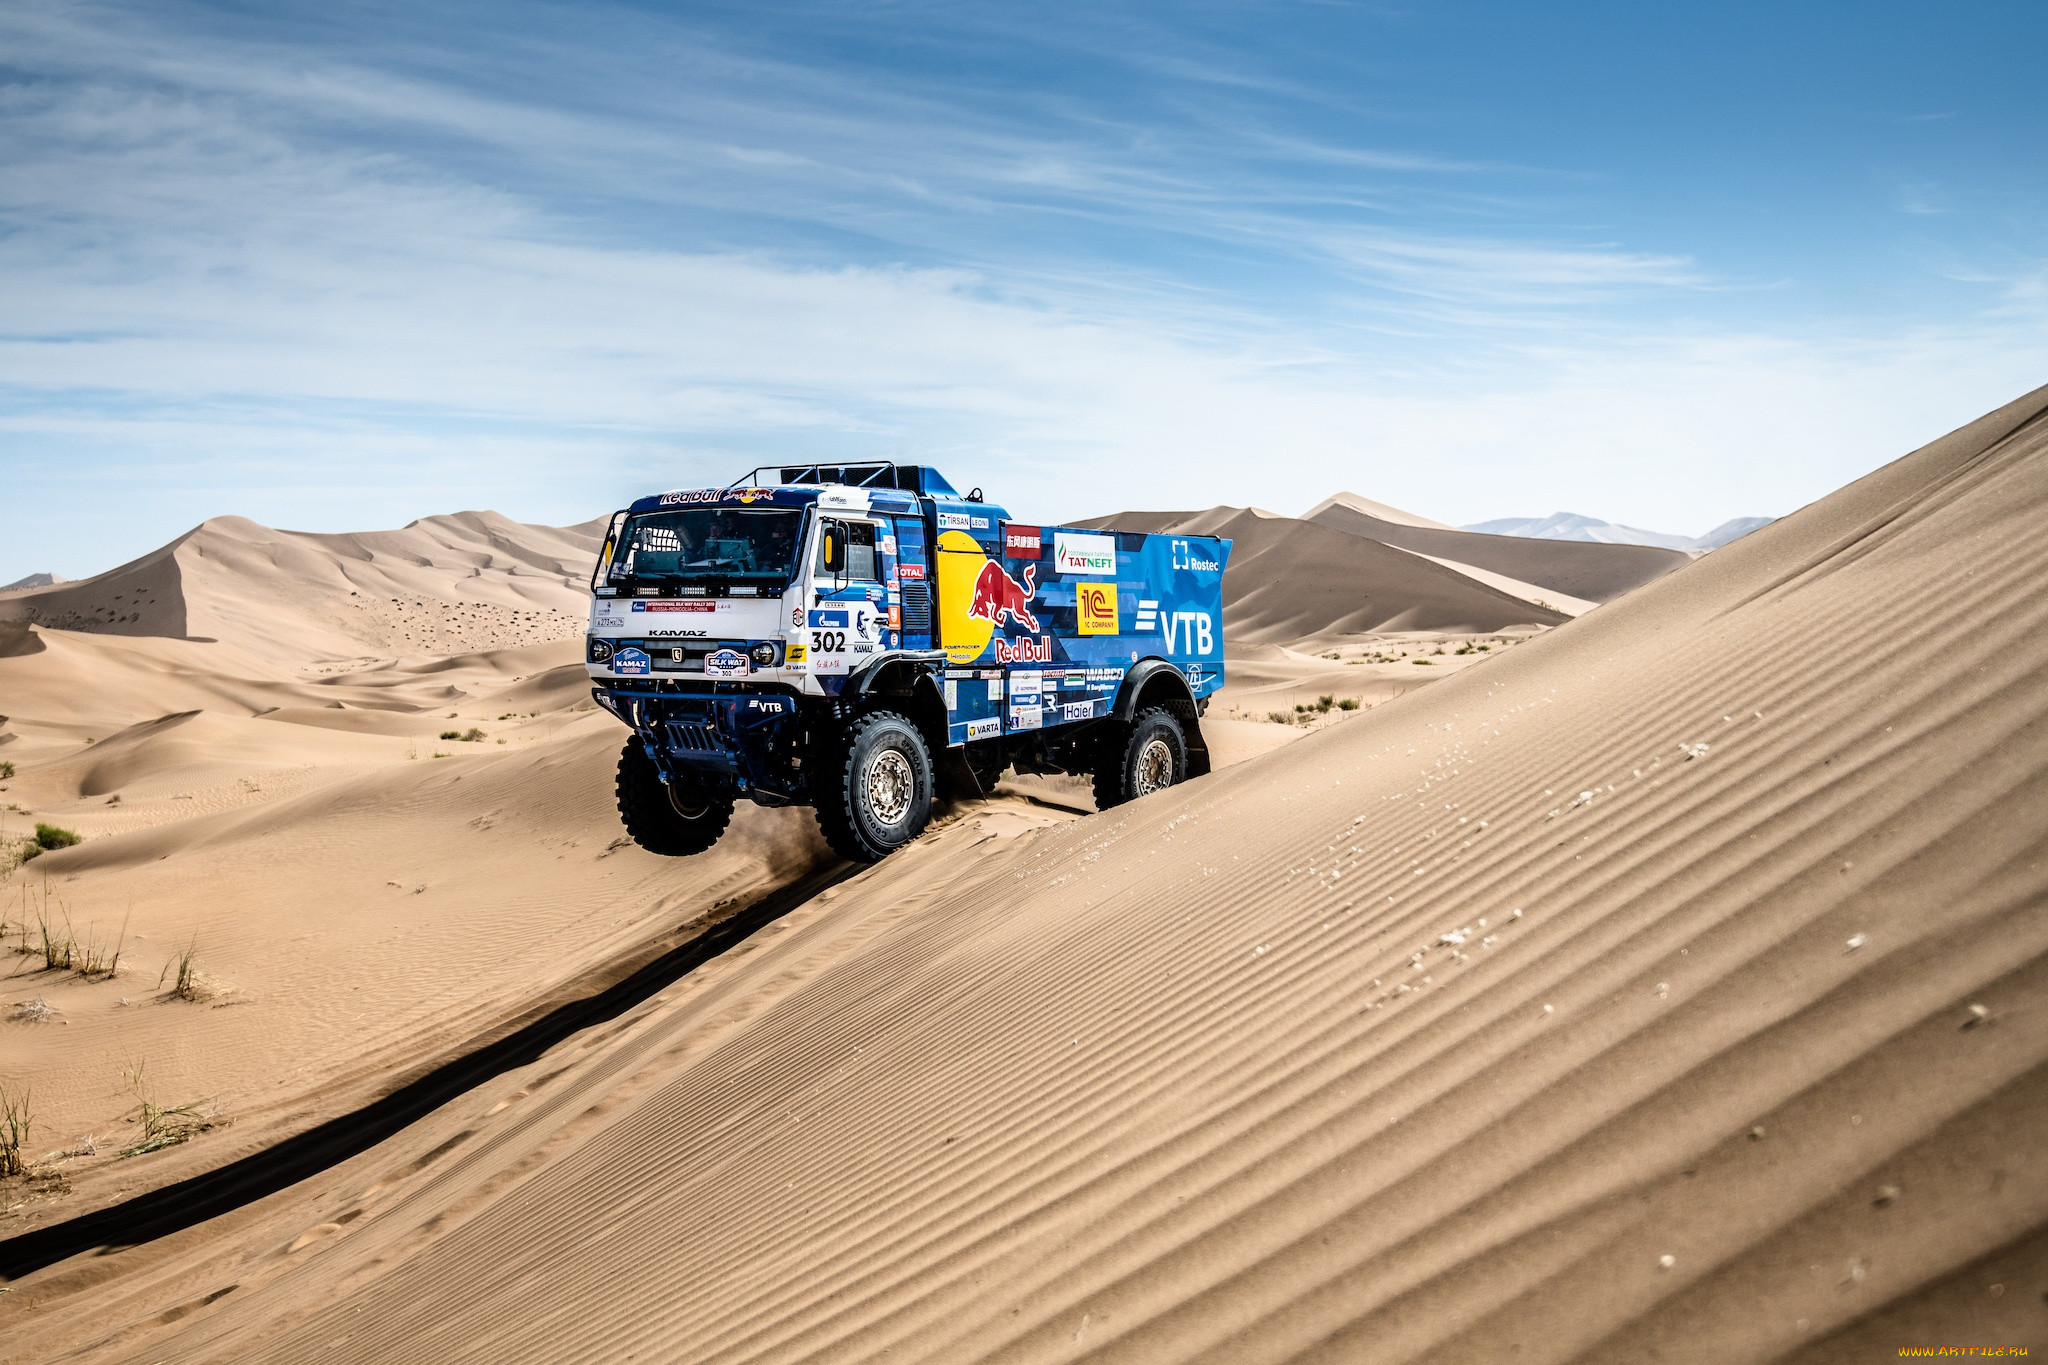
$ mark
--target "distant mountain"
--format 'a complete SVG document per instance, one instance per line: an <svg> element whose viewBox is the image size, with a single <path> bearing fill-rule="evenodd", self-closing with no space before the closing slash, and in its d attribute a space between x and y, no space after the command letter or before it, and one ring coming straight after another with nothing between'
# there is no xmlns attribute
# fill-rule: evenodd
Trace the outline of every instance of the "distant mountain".
<svg viewBox="0 0 2048 1365"><path fill-rule="evenodd" d="M1304 514L1303 519L1448 563L1508 578L1543 591L1531 595L1513 587L1508 591L1557 606L1556 593L1586 603L1604 602L1686 564L1685 552L1633 543L1596 543L1585 540L1542 539L1453 529L1346 492L1334 495Z"/></svg>
<svg viewBox="0 0 2048 1365"><path fill-rule="evenodd" d="M1748 517L1731 520L1700 537L1689 537L1646 530L1572 513L1558 512L1542 518L1505 518L1467 526L1460 529L1470 532L1534 539L1653 546L1696 555L1720 547L1774 520L1767 517Z"/></svg>
<svg viewBox="0 0 2048 1365"><path fill-rule="evenodd" d="M0 587L0 592L60 585L68 581L61 576L50 573L32 573L14 582Z"/></svg>

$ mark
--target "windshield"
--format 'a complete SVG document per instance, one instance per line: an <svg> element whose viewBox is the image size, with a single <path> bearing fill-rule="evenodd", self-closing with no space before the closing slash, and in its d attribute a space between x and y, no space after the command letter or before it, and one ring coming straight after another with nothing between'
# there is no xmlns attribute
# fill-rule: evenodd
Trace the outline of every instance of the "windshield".
<svg viewBox="0 0 2048 1365"><path fill-rule="evenodd" d="M804 514L798 509L703 508L699 507L646 513L629 518L610 557L608 583L653 586L666 582L712 578L786 581L795 560Z"/></svg>

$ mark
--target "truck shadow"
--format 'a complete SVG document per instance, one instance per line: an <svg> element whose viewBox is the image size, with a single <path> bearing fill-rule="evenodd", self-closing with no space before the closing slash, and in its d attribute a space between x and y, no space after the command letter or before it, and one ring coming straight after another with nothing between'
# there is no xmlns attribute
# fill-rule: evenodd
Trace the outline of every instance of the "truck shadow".
<svg viewBox="0 0 2048 1365"><path fill-rule="evenodd" d="M104 1208L0 1242L0 1276L12 1280L86 1252L109 1253L155 1240L256 1202L365 1151L481 1083L539 1059L552 1047L581 1031L616 1018L828 888L864 870L860 865L836 861L755 901L744 910L671 949L601 991L554 1007L503 1037L444 1064L374 1102L227 1165Z"/></svg>

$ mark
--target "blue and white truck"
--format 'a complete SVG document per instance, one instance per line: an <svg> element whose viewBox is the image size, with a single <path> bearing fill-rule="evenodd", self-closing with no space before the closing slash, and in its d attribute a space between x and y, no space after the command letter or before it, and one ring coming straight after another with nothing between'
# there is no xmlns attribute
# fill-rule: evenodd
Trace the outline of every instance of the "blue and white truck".
<svg viewBox="0 0 2048 1365"><path fill-rule="evenodd" d="M978 796L1007 770L1092 774L1098 807L1107 808L1209 771L1199 718L1224 681L1221 588L1231 541L1017 523L975 490L962 497L934 468L875 463L757 469L732 487L661 492L613 515L594 574L586 662L597 701L632 729L619 761L616 798L627 833L648 850L678 856L707 849L725 829L738 800L813 807L827 841L847 859L872 862L915 838L927 825L935 794Z"/></svg>

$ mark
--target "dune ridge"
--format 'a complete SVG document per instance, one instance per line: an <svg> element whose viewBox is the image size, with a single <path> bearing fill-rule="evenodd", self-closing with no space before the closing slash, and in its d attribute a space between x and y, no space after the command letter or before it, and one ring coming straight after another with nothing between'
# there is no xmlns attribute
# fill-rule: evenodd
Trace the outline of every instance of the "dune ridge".
<svg viewBox="0 0 2048 1365"><path fill-rule="evenodd" d="M1301 519L1437 559L1454 561L1590 602L1603 603L1686 564L1691 557L1680 551L1643 545L1525 538L1434 526L1421 526L1375 514L1364 498L1340 493L1311 509Z"/></svg>
<svg viewBox="0 0 2048 1365"><path fill-rule="evenodd" d="M769 941L416 1132L186 1244L177 1275L69 1292L99 1313L69 1339L123 1359L985 1360L1852 1361L1961 1338L2041 1346L2048 1242L2048 837L2048 542L2048 389L2041 390L1598 612L1347 724L1131 806L969 849L919 844L790 916Z"/></svg>

